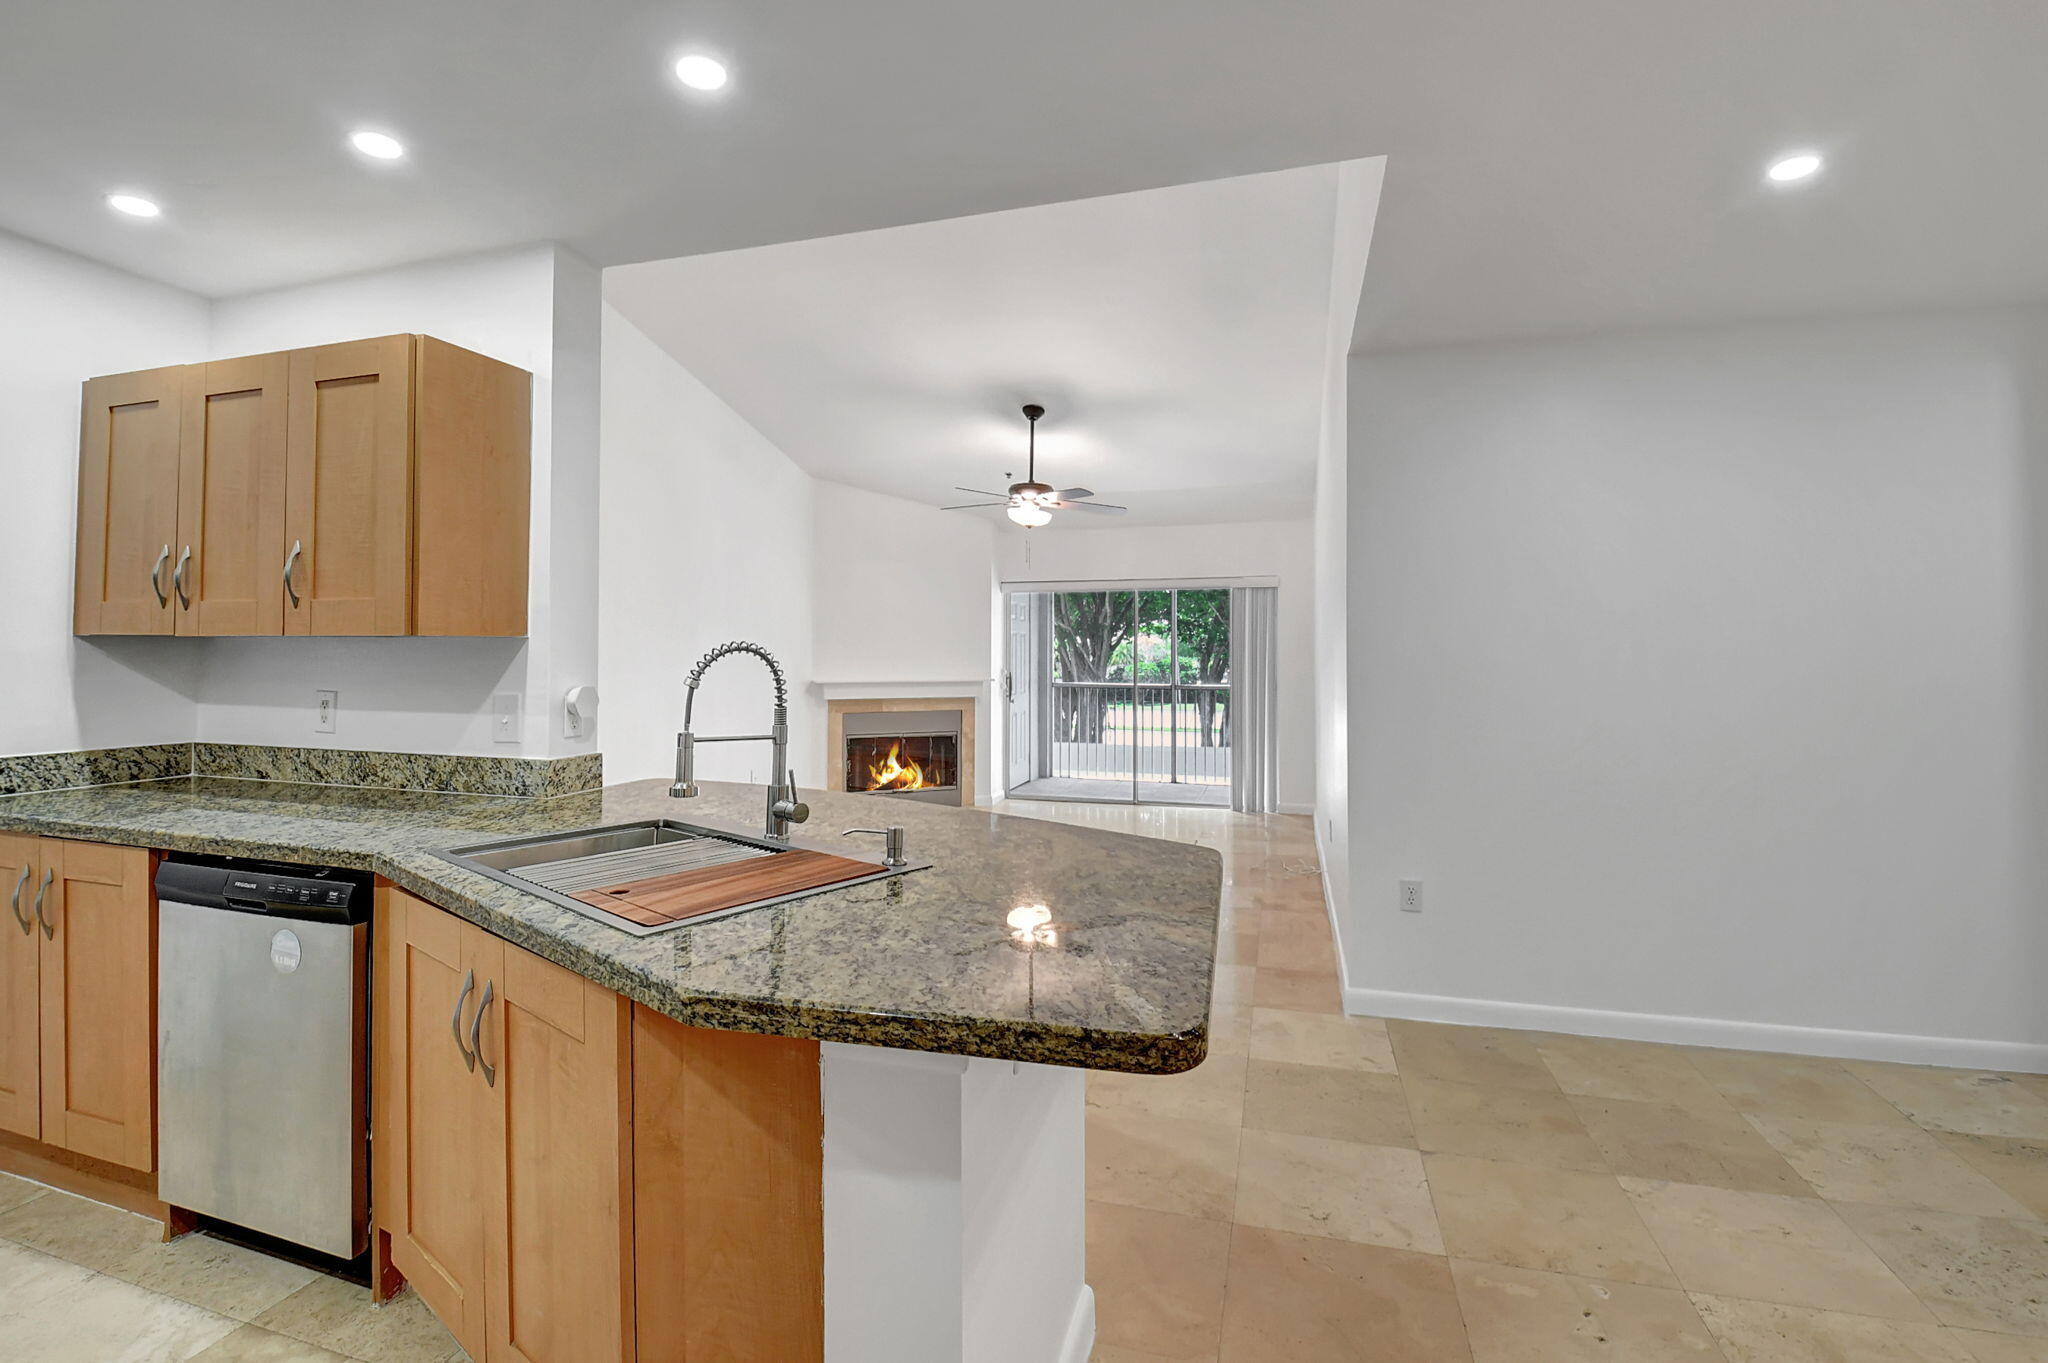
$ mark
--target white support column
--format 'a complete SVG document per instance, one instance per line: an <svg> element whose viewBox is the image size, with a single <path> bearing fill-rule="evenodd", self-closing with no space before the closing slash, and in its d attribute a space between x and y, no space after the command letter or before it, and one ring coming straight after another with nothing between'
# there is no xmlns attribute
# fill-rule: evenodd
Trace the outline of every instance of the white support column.
<svg viewBox="0 0 2048 1363"><path fill-rule="evenodd" d="M1084 1280L1084 1075L1076 1070L827 1043L823 1056L826 1363L1085 1363L1093 1344L1093 1297Z"/></svg>

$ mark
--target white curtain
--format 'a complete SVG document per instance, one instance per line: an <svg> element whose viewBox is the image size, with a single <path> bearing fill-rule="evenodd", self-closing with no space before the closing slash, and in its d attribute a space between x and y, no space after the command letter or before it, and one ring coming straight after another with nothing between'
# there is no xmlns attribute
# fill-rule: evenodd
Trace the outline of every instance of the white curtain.
<svg viewBox="0 0 2048 1363"><path fill-rule="evenodd" d="M1276 806L1275 697L1277 686L1277 590L1272 587L1236 587L1230 592L1230 691L1228 709L1230 744L1232 809L1250 813L1272 812Z"/></svg>

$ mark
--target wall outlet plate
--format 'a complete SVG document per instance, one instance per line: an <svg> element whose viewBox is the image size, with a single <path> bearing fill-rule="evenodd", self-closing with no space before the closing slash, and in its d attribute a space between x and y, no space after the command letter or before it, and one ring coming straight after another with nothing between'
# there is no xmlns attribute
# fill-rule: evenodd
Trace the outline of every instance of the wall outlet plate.
<svg viewBox="0 0 2048 1363"><path fill-rule="evenodd" d="M316 690L316 705L315 732L331 734L336 732L336 724L338 708L338 692L334 690Z"/></svg>
<svg viewBox="0 0 2048 1363"><path fill-rule="evenodd" d="M1399 907L1402 912L1419 913L1423 912L1423 883L1419 880L1400 880L1399 885Z"/></svg>

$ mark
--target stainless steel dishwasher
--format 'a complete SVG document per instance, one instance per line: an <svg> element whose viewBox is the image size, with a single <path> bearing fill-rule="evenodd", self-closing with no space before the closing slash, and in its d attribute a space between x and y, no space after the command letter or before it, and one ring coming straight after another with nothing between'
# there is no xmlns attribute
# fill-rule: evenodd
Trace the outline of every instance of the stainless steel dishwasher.
<svg viewBox="0 0 2048 1363"><path fill-rule="evenodd" d="M160 865L155 883L159 909L158 996L159 1198L171 1205L330 1255L351 1259L367 1248L367 970L372 878L359 871L173 854Z"/></svg>

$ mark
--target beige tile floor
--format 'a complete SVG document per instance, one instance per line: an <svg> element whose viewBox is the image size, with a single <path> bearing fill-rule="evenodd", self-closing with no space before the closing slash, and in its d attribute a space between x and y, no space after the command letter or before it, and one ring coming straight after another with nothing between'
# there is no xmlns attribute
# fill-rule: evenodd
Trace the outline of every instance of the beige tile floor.
<svg viewBox="0 0 2048 1363"><path fill-rule="evenodd" d="M1088 1274L1098 1293L1098 1363L2048 1363L2048 1079L1709 1050L1344 1017L1307 820L1215 810L1013 802L1004 812L1207 843L1225 855L1225 910L1211 1058L1182 1077L1090 1076ZM412 1294L372 1309L363 1290L197 1235L164 1247L146 1220L0 1175L0 1358L10 1363L348 1363L440 1363L463 1355Z"/></svg>
<svg viewBox="0 0 2048 1363"><path fill-rule="evenodd" d="M2048 1079L1344 1017L1308 821L1212 811L1032 805L1014 811L1208 843L1225 854L1225 910L1211 1058L1186 1076L1089 1076L1089 1276L1097 1290L1099 1363L2048 1363Z"/></svg>

